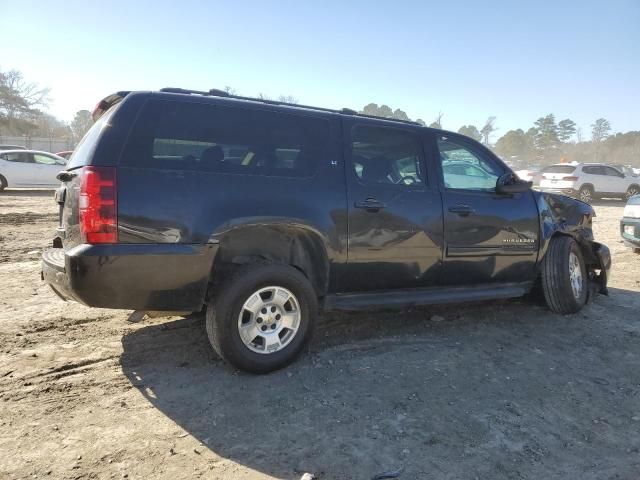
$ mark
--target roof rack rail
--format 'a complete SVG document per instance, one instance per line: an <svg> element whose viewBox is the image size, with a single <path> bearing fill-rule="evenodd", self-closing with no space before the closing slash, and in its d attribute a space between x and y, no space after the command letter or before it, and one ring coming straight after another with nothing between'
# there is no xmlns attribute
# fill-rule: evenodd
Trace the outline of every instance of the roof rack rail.
<svg viewBox="0 0 640 480"><path fill-rule="evenodd" d="M267 99L256 97L252 97L230 94L226 91L218 89L211 89L207 91L192 90L172 87L167 87L158 90L165 93L192 94L206 96L215 96L241 100L257 102L272 105L281 105L313 110L361 117L409 124L414 125L421 125L415 121L383 117L359 113L353 109L345 108L339 109L341 110L280 101Z"/></svg>

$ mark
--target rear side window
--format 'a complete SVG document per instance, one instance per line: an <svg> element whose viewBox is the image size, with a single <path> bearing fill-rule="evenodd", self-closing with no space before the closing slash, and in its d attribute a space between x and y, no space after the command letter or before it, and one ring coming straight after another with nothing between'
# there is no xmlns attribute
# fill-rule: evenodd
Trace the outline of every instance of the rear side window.
<svg viewBox="0 0 640 480"><path fill-rule="evenodd" d="M21 163L33 163L33 159L32 154L28 153L16 152L10 152L2 155L3 159L10 162Z"/></svg>
<svg viewBox="0 0 640 480"><path fill-rule="evenodd" d="M567 165L554 165L552 166L546 167L543 169L543 173L569 174L573 173L576 167L575 166Z"/></svg>
<svg viewBox="0 0 640 480"><path fill-rule="evenodd" d="M141 113L125 150L121 164L145 168L259 175L307 177L312 176L325 151L329 132L329 125L326 120L307 116L206 104L155 100L148 102Z"/></svg>
<svg viewBox="0 0 640 480"><path fill-rule="evenodd" d="M587 174L596 175L603 175L605 174L601 166L584 166L582 169L583 172Z"/></svg>
<svg viewBox="0 0 640 480"><path fill-rule="evenodd" d="M90 163L95 147L103 131L108 125L109 120L117 106L113 106L97 120L87 132L74 150L67 164L67 170L91 164Z"/></svg>
<svg viewBox="0 0 640 480"><path fill-rule="evenodd" d="M422 147L420 138L412 132L385 127L369 126L356 126L352 132L352 162L355 175L365 184L392 184L404 186L421 185L425 184L425 178L422 160Z"/></svg>

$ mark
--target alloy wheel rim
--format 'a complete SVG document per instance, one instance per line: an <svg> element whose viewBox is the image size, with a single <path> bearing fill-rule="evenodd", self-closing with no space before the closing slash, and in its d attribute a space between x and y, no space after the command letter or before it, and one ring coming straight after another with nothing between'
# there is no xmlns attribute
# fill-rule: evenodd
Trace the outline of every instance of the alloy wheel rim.
<svg viewBox="0 0 640 480"><path fill-rule="evenodd" d="M582 190L580 193L580 199L585 202L587 202L591 200L591 194L590 190Z"/></svg>
<svg viewBox="0 0 640 480"><path fill-rule="evenodd" d="M582 293L583 285L583 276L582 271L578 257L574 252L570 252L569 259L569 277L571 285L572 292L575 299L580 299Z"/></svg>
<svg viewBox="0 0 640 480"><path fill-rule="evenodd" d="M294 294L288 289L278 286L267 286L252 293L243 304L238 317L238 330L243 344L252 351L261 354L271 354L281 350L291 343L299 329L301 317L300 305Z"/></svg>
<svg viewBox="0 0 640 480"><path fill-rule="evenodd" d="M629 189L626 194L626 198L627 200L631 198L633 196L638 194L639 192L637 189L633 188L631 189Z"/></svg>

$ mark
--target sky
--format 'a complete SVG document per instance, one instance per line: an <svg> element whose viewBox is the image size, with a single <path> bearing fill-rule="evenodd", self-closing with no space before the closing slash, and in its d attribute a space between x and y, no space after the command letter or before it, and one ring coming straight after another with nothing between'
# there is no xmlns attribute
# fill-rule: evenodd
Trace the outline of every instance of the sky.
<svg viewBox="0 0 640 480"><path fill-rule="evenodd" d="M553 112L558 120L569 118L576 122L587 138L594 119L605 116L615 131L640 130L640 0L434 1L172 1L58 1L0 0L0 70L20 69L26 79L51 89L49 112L68 122L79 109L92 109L100 98L119 90L153 90L169 86L203 90L232 86L240 95L292 95L302 103L326 107L359 109L371 102L402 109L413 119L421 118L430 124L441 111L443 127L454 131L464 124L483 125L488 116L495 116L498 129L493 140L513 128L529 128L537 118Z"/></svg>

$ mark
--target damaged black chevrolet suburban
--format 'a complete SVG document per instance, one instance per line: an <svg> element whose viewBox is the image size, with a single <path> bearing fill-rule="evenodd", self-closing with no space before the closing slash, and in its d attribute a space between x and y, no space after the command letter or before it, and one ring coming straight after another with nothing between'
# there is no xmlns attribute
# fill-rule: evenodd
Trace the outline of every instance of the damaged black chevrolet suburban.
<svg viewBox="0 0 640 480"><path fill-rule="evenodd" d="M605 293L610 264L609 248L593 240L591 206L567 197L533 191L486 147L464 136L403 121L370 117L348 109L334 110L229 95L219 90L197 91L169 88L154 92L120 92L101 100L94 113L95 123L58 177L63 182L55 197L60 207L60 221L52 247L43 253L42 276L61 297L97 307L143 310L199 311L206 307L206 332L215 352L238 368L265 373L290 363L310 339L319 308L348 310L519 297L540 284L549 309L560 314L575 313L598 292Z"/></svg>

